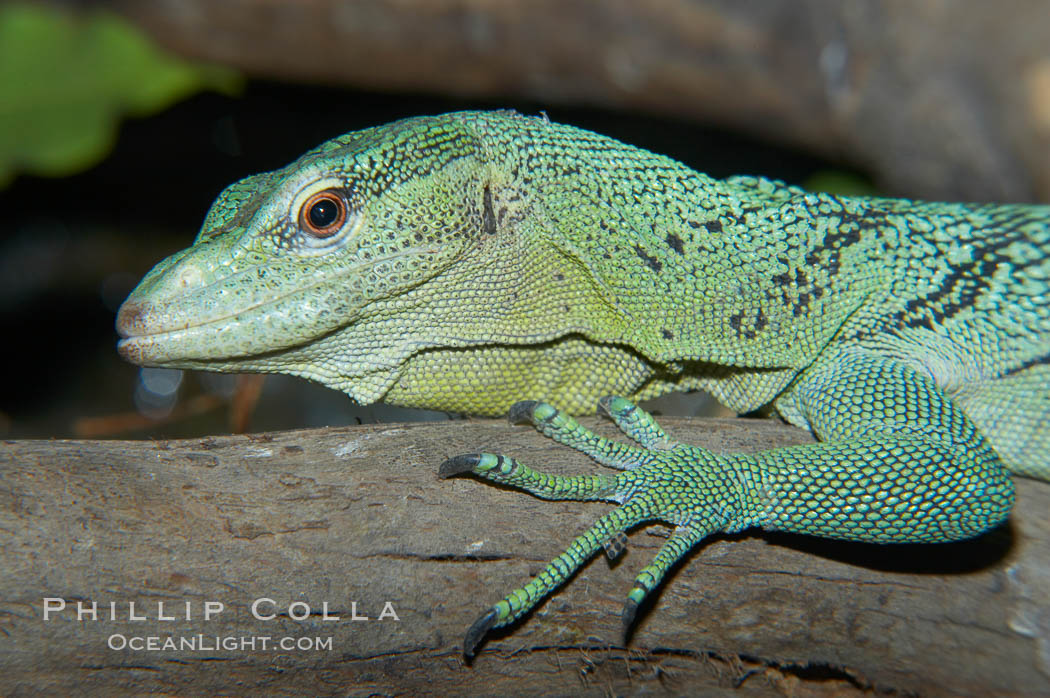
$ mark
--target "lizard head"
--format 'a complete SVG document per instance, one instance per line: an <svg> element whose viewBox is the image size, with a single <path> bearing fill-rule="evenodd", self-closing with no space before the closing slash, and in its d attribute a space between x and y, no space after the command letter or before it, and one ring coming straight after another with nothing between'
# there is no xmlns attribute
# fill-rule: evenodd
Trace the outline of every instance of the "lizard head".
<svg viewBox="0 0 1050 698"><path fill-rule="evenodd" d="M422 340L412 314L427 315L427 304L441 301L409 293L449 268L467 246L475 243L485 227L484 163L477 137L463 120L453 116L412 119L339 137L315 149L283 169L242 179L222 192L211 208L193 245L157 264L136 287L117 314L118 350L124 358L141 365L225 371L283 372L307 377L347 391L364 402L375 398L406 351Z"/></svg>

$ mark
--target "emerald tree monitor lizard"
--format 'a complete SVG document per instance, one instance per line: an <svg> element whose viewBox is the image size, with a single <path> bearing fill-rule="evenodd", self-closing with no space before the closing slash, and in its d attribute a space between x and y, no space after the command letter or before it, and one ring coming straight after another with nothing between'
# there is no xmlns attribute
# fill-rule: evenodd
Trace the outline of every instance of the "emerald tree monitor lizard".
<svg viewBox="0 0 1050 698"><path fill-rule="evenodd" d="M441 465L441 475L469 472L551 499L604 500L618 503L532 580L494 605L469 630L464 649L469 656L489 629L513 622L558 586L602 546L613 556L630 526L657 519L675 527L659 553L638 575L624 610L624 628L673 563L709 534L753 527L872 542L940 542L973 537L1006 519L1015 495L1008 471L1050 478L1050 206L925 203L822 195L758 177L712 179L671 160L584 130L505 112L468 112L406 120L340 136L278 171L248 177L220 193L192 246L155 266L119 311L120 354L139 365L294 374L343 391L356 400L487 415L505 413L621 472L577 477L547 476L506 455L461 455ZM719 454L673 441L631 400L702 388L738 413L767 408L819 437L818 443L745 455ZM567 415L592 409L597 401L635 445L600 439Z"/></svg>

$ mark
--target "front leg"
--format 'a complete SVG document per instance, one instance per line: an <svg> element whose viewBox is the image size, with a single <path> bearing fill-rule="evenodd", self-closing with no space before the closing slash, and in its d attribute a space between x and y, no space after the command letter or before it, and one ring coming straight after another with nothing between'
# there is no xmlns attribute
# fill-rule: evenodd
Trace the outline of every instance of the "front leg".
<svg viewBox="0 0 1050 698"><path fill-rule="evenodd" d="M1013 485L993 450L970 422L931 381L899 363L859 350L848 350L813 367L797 384L790 395L823 442L747 455L717 455L705 449L674 443L645 412L619 397L604 401L601 406L639 446L630 446L601 438L545 403L518 403L511 415L528 418L545 434L609 466L624 469L620 474L567 477L545 475L503 455L481 454L452 458L441 467L442 477L467 472L521 488L546 499L606 500L621 504L584 533L535 578L494 605L469 629L464 649L469 657L489 629L513 622L561 584L600 547L617 551L626 530L642 521L661 520L676 527L651 563L637 575L623 612L624 630L629 628L639 603L659 584L670 567L709 533L737 531L751 526L868 542L944 542L975 536L1005 520L1013 500Z"/></svg>
<svg viewBox="0 0 1050 698"><path fill-rule="evenodd" d="M682 555L712 532L741 530L752 523L746 514L736 508L748 499L743 492L742 474L725 459L699 448L673 443L648 414L623 398L609 398L599 403L624 432L641 445L633 446L607 440L582 427L571 417L548 404L530 401L515 404L510 410L511 421L531 421L544 434L589 455L601 464L624 470L617 475L561 476L541 473L510 457L485 453L458 456L443 463L439 472L441 478L469 472L487 479L518 487L547 500L613 501L622 505L604 515L525 586L508 594L475 622L465 638L464 652L469 658L488 630L514 622L568 578L601 547L614 559L623 549L625 531L644 521L662 520L676 527L651 563L639 573L623 612L624 633L628 630L638 605Z"/></svg>

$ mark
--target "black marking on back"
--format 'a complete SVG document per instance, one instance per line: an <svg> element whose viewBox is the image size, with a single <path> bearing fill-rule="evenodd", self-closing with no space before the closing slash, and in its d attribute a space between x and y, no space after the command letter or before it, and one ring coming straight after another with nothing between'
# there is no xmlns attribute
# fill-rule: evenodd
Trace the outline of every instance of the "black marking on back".
<svg viewBox="0 0 1050 698"><path fill-rule="evenodd" d="M1050 351L1040 356L1035 357L1024 362L1020 365L1004 373L1001 377L1005 377L1019 373L1039 365L1050 364Z"/></svg>
<svg viewBox="0 0 1050 698"><path fill-rule="evenodd" d="M655 272L659 273L662 269L662 263L655 257L648 255L642 247L636 244L635 250L640 259Z"/></svg>
<svg viewBox="0 0 1050 698"><path fill-rule="evenodd" d="M932 328L933 324L941 324L973 306L982 293L989 288L993 276L1000 264L1009 265L1013 274L1017 273L1042 262L1042 258L1023 261L1012 258L1006 251L1015 243L1033 242L1022 226L1031 221L1025 215L993 220L988 229L996 233L973 241L981 244L972 261L952 268L944 277L936 289L924 296L910 299L897 317L899 326L912 328L917 327ZM1016 372L1032 365L1047 361L1047 357L1041 357L1011 371Z"/></svg>
<svg viewBox="0 0 1050 698"><path fill-rule="evenodd" d="M849 213L844 210L836 214L839 219L839 229L826 235L822 243L809 251L805 259L805 266L823 266L829 277L837 276L841 266L841 251L860 241L862 231L867 229L876 228L882 223L882 217L876 219L870 216Z"/></svg>
<svg viewBox="0 0 1050 698"><path fill-rule="evenodd" d="M780 286L783 300L795 317L802 317L812 311L812 302L822 297L826 291L820 284L831 284L842 269L842 260L844 252L861 241L864 233L886 225L886 216L877 211L854 213L841 208L833 212L819 214L838 218L838 224L833 231L827 233L821 243L810 249L805 256L802 267L795 270L793 280L790 274L778 274L773 280ZM803 268L823 271L825 279L819 281L809 277ZM841 203L830 197L821 201L824 205ZM791 299L788 289L793 287L796 292L795 298Z"/></svg>
<svg viewBox="0 0 1050 698"><path fill-rule="evenodd" d="M955 315L964 308L970 307L988 285L998 263L989 258L985 258L976 263L952 268L942 281L938 288L928 295L909 300L904 309L904 314L926 316L921 311L926 309L932 312L935 321L941 322Z"/></svg>
<svg viewBox="0 0 1050 698"><path fill-rule="evenodd" d="M494 212L491 192L490 187L486 185L483 192L483 227L482 232L486 235L495 235L497 232L497 220Z"/></svg>
<svg viewBox="0 0 1050 698"><path fill-rule="evenodd" d="M683 240L674 233L669 233L666 238L666 242L673 251L680 255L684 255L684 249Z"/></svg>
<svg viewBox="0 0 1050 698"><path fill-rule="evenodd" d="M745 325L745 311L739 311L728 317L729 325L739 337L749 340L756 338L758 333L757 331L766 326L766 320L760 309L753 322Z"/></svg>

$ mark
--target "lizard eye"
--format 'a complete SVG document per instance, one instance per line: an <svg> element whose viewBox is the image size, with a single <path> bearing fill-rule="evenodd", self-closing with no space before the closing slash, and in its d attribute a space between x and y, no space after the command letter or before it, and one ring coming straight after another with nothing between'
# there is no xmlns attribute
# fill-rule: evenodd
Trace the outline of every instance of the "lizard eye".
<svg viewBox="0 0 1050 698"><path fill-rule="evenodd" d="M343 197L337 192L329 190L315 193L302 205L299 215L300 227L314 237L322 239L330 237L341 229L347 218L347 206Z"/></svg>

